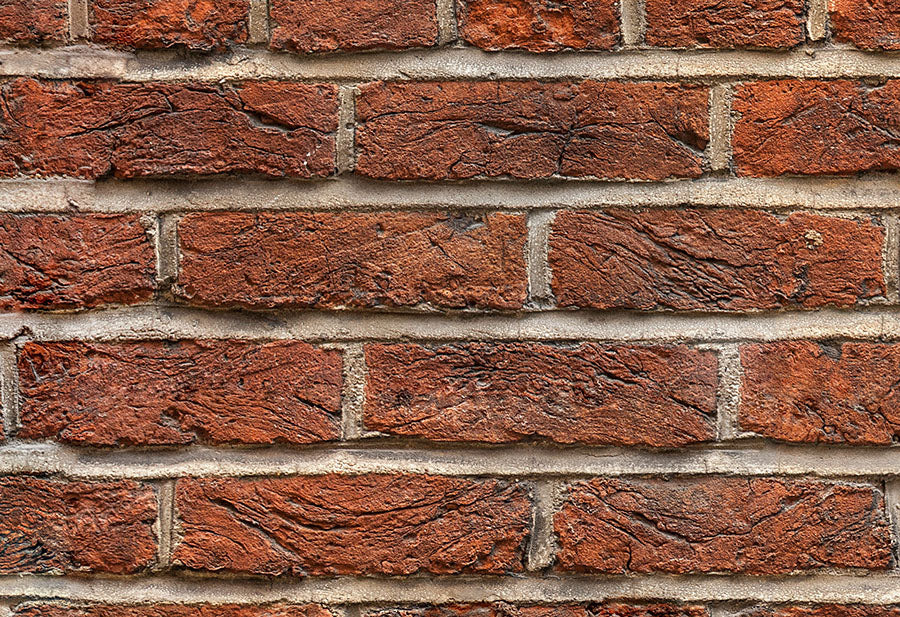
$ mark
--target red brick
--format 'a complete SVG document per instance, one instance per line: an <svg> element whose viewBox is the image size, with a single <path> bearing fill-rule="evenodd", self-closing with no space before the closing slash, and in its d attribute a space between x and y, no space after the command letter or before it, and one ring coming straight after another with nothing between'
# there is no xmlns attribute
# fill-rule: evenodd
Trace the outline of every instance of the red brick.
<svg viewBox="0 0 900 617"><path fill-rule="evenodd" d="M744 371L740 412L740 424L743 429L788 442L850 443L860 445L888 445L900 439L900 395L896 391L896 376L900 371L900 346L874 343L818 343L806 341L793 341L744 346L741 351L741 360Z"/></svg>
<svg viewBox="0 0 900 617"><path fill-rule="evenodd" d="M759 48L779 48L792 47L805 41L805 6L803 0L695 0L687 3L682 0L646 0L646 42L652 46L689 48L695 47L730 48L746 47Z"/></svg>
<svg viewBox="0 0 900 617"><path fill-rule="evenodd" d="M900 50L900 6L893 0L831 0L830 5L831 30L836 41L854 44L857 48L879 50Z"/></svg>
<svg viewBox="0 0 900 617"><path fill-rule="evenodd" d="M270 7L272 33L270 46L274 49L308 53L378 49L401 49L430 46L437 44L437 13L435 0L271 0Z"/></svg>
<svg viewBox="0 0 900 617"><path fill-rule="evenodd" d="M0 214L0 310L45 309L73 309L93 307L109 304L132 304L147 301L152 297L155 284L155 256L147 234L137 215L22 215Z"/></svg>
<svg viewBox="0 0 900 617"><path fill-rule="evenodd" d="M681 480L598 479L574 484L554 522L560 545L558 570L606 573L693 573L728 572L761 575L773 575L826 568L857 568L886 570L891 564L891 536L882 493L872 487L810 480L707 477Z"/></svg>
<svg viewBox="0 0 900 617"><path fill-rule="evenodd" d="M181 270L178 279L181 295L194 304L206 306L356 308L432 306L453 309L475 308L520 309L525 301L527 279L524 268L525 218L520 215L496 214L470 216L435 213L294 213L211 213L187 215L180 223Z"/></svg>
<svg viewBox="0 0 900 617"><path fill-rule="evenodd" d="M24 44L59 43L65 41L67 34L67 0L0 0L0 42L10 44Z"/></svg>
<svg viewBox="0 0 900 617"><path fill-rule="evenodd" d="M677 446L714 439L717 372L715 355L679 346L638 347L589 344L566 346L520 343L501 344L470 343L429 347L411 344L369 345L366 349L367 380L365 414L365 427L390 434L419 437L440 441L482 441L500 443L540 438L556 442L618 445Z"/></svg>
<svg viewBox="0 0 900 617"><path fill-rule="evenodd" d="M900 169L900 151L896 135L900 130L900 81L891 79L878 87L846 80L824 81L783 80L747 84L737 87L733 107L738 116L733 137L734 160L738 175L760 177L792 174L823 175L849 175L870 171L887 171Z"/></svg>
<svg viewBox="0 0 900 617"><path fill-rule="evenodd" d="M185 605L181 604L125 605L93 605L79 606L44 604L31 604L18 607L13 614L16 617L335 617L335 613L323 606L310 604L303 605L279 604L250 605L230 604L217 605L209 604Z"/></svg>
<svg viewBox="0 0 900 617"><path fill-rule="evenodd" d="M527 179L547 178L555 175L615 179L651 180L702 175L706 162L701 152L708 143L708 87L662 83L585 82L573 83L503 82L378 82L362 86L357 103L358 126L355 134L358 151L357 173L374 178L443 180L506 176Z"/></svg>
<svg viewBox="0 0 900 617"><path fill-rule="evenodd" d="M152 488L129 481L101 483L79 482L60 482L30 477L0 477L0 551L0 574L38 573L87 571L120 574L137 573L153 563L156 553L156 541L152 528L157 516L156 499Z"/></svg>
<svg viewBox="0 0 900 617"><path fill-rule="evenodd" d="M138 445L173 445L199 442L217 444L230 443L263 444L278 442L301 444L340 438L341 360L338 352L320 350L303 343L287 341L258 344L239 341L185 341L108 344L70 342L25 344L19 358L21 401L19 438L47 438L89 446Z"/></svg>
<svg viewBox="0 0 900 617"><path fill-rule="evenodd" d="M148 49L157 49L181 46L193 50L223 49L230 44L243 43L248 40L249 0L92 0L92 15L91 22L94 41L116 47Z"/></svg>
<svg viewBox="0 0 900 617"><path fill-rule="evenodd" d="M708 617L708 612L704 607L661 603L635 605L616 602L600 604L578 605L555 605L513 606L507 603L430 605L425 607L376 609L366 613L363 617Z"/></svg>
<svg viewBox="0 0 900 617"><path fill-rule="evenodd" d="M304 177L323 176L333 173L335 153L334 133L337 128L337 87L283 82L249 82L244 84L68 82L53 82L22 78L3 84L0 95L0 176L62 175L93 179L110 175L124 177L233 173Z"/></svg>
<svg viewBox="0 0 900 617"><path fill-rule="evenodd" d="M521 572L523 552L531 515L528 493L522 485L493 480L482 481L438 476L382 475L353 476L329 475L325 476L267 479L188 479L177 482L176 498L183 538L175 550L174 559L190 569L273 575L288 573L295 575L405 575L424 571L432 574Z"/></svg>
<svg viewBox="0 0 900 617"><path fill-rule="evenodd" d="M469 43L486 50L521 49L536 52L543 52L567 49L611 49L617 45L619 39L618 8L615 0L457 0L457 10L461 38Z"/></svg>
<svg viewBox="0 0 900 617"><path fill-rule="evenodd" d="M562 212L556 216L550 240L550 265L553 273L552 288L559 306L651 310L666 309L716 311L849 306L886 293L881 254L885 231L876 222L796 213L784 218L753 210L662 210L632 211L613 209L598 212Z"/></svg>
<svg viewBox="0 0 900 617"><path fill-rule="evenodd" d="M826 604L828 605L790 606L756 608L750 609L741 613L742 617L900 617L900 607L894 606L882 606L853 604L848 605Z"/></svg>

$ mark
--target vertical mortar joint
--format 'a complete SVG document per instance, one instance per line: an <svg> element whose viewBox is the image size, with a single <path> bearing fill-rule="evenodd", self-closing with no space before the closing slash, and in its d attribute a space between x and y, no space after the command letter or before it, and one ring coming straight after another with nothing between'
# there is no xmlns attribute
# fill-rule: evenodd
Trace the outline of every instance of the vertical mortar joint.
<svg viewBox="0 0 900 617"><path fill-rule="evenodd" d="M354 171L355 166L355 132L356 110L356 97L357 89L355 84L341 84L339 91L339 118L338 131L336 137L336 167L338 175Z"/></svg>
<svg viewBox="0 0 900 617"><path fill-rule="evenodd" d="M620 0L620 23L622 43L624 48L633 48L642 46L645 40L646 20L644 0Z"/></svg>
<svg viewBox="0 0 900 617"><path fill-rule="evenodd" d="M90 38L89 9L88 0L68 0L68 12L69 18L68 22L69 28L69 38L72 42Z"/></svg>
<svg viewBox="0 0 900 617"><path fill-rule="evenodd" d="M527 306L533 309L546 309L555 307L555 300L552 293L552 275L549 264L549 241L556 212L535 210L528 213L526 251L525 259L528 279Z"/></svg>
<svg viewBox="0 0 900 617"><path fill-rule="evenodd" d="M365 433L363 413L365 394L366 371L364 345L357 343L345 345L343 352L343 369L344 385L342 395L342 440L353 440L361 438Z"/></svg>
<svg viewBox="0 0 900 617"><path fill-rule="evenodd" d="M557 546L553 528L553 517L563 498L565 488L563 482L551 480L540 480L533 483L533 504L531 532L527 550L526 566L529 571L540 571L552 566L555 561L557 550Z"/></svg>
<svg viewBox="0 0 900 617"><path fill-rule="evenodd" d="M437 42L439 46L449 45L455 43L459 37L455 0L437 0L437 12L436 16L437 20L438 33Z"/></svg>
<svg viewBox="0 0 900 617"><path fill-rule="evenodd" d="M270 34L269 15L269 9L268 0L250 0L249 22L248 25L249 43L268 43Z"/></svg>
<svg viewBox="0 0 900 617"><path fill-rule="evenodd" d="M730 171L732 166L732 147L733 125L732 111L733 91L733 84L720 84L711 88L709 97L710 127L710 139L707 151L711 171Z"/></svg>

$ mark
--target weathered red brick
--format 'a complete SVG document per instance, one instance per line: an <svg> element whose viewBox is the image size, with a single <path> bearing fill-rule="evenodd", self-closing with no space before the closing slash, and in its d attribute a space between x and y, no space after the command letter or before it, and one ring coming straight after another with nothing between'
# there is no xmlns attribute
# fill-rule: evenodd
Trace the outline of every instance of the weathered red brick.
<svg viewBox="0 0 900 617"><path fill-rule="evenodd" d="M341 358L338 352L317 349L302 342L286 341L258 344L240 341L165 341L114 344L69 342L25 344L18 359L21 391L20 428L18 436L29 439L46 438L89 446L187 444L192 442L266 444L277 442L302 444L340 438Z"/></svg>
<svg viewBox="0 0 900 617"><path fill-rule="evenodd" d="M146 301L152 297L155 284L155 257L148 236L137 215L20 215L2 214L0 220L0 310L45 309L77 309L117 303L130 304Z"/></svg>
<svg viewBox="0 0 900 617"><path fill-rule="evenodd" d="M0 574L89 571L122 574L135 573L154 563L157 542L152 528L157 516L156 497L150 487L130 481L100 483L55 481L30 477L0 477Z"/></svg>
<svg viewBox="0 0 900 617"><path fill-rule="evenodd" d="M430 605L425 607L376 609L367 612L364 617L708 617L708 611L700 606L661 603L634 605L616 602L599 604L577 605L548 605L516 606L505 603Z"/></svg>
<svg viewBox="0 0 900 617"><path fill-rule="evenodd" d="M129 605L79 605L29 604L18 607L13 614L17 617L335 617L335 613L323 606L311 604L287 604L280 603L256 605L226 604L197 604L193 605L175 604Z"/></svg>
<svg viewBox="0 0 900 617"><path fill-rule="evenodd" d="M614 0L457 0L457 12L461 37L468 43L487 50L518 49L541 52L569 49L610 49L616 46L619 39L618 6Z"/></svg>
<svg viewBox="0 0 900 617"><path fill-rule="evenodd" d="M270 45L274 49L295 51L303 53L379 49L401 49L430 46L437 44L437 12L435 0L271 0L270 7L272 35Z"/></svg>
<svg viewBox="0 0 900 617"><path fill-rule="evenodd" d="M649 45L667 47L702 47L725 48L749 47L758 48L781 48L792 47L805 41L805 4L803 0L694 0L688 3L681 0L646 0L646 40Z"/></svg>
<svg viewBox="0 0 900 617"><path fill-rule="evenodd" d="M10 44L36 44L56 42L64 42L67 35L67 0L0 0L0 42Z"/></svg>
<svg viewBox="0 0 900 617"><path fill-rule="evenodd" d="M572 346L520 343L471 343L435 346L408 344L372 345L366 346L367 385L364 417L367 428L387 433L443 441L511 442L537 437L557 442L620 445L677 446L714 439L717 366L715 355L681 346L638 346L583 344Z"/></svg>
<svg viewBox="0 0 900 617"><path fill-rule="evenodd" d="M830 0L830 13L831 29L835 40L852 44L862 49L900 50L900 6L892 0Z"/></svg>
<svg viewBox="0 0 900 617"><path fill-rule="evenodd" d="M282 82L249 82L240 84L176 83L53 82L22 78L3 84L0 94L0 175L63 175L94 179L109 175L121 177L232 173L252 173L273 176L314 177L333 173L337 122L337 90L335 86Z"/></svg>
<svg viewBox="0 0 900 617"><path fill-rule="evenodd" d="M111 46L147 49L156 49L181 46L194 50L224 49L230 44L243 43L248 40L249 0L92 0L92 10L91 23L94 41Z"/></svg>
<svg viewBox="0 0 900 617"><path fill-rule="evenodd" d="M887 569L891 562L891 536L882 493L870 486L807 480L709 477L679 480L598 479L571 485L566 502L555 518L554 525L560 543L559 570L611 573L686 573L729 572L762 575L772 575L825 568Z"/></svg>
<svg viewBox="0 0 900 617"><path fill-rule="evenodd" d="M523 485L493 480L481 481L448 477L399 475L354 476L330 475L309 477L266 479L180 479L175 492L183 537L175 550L174 560L191 569L274 575L289 573L293 575L379 574L402 575L424 572L438 574L461 573L498 573L522 571L523 550L531 516L529 494Z"/></svg>
<svg viewBox="0 0 900 617"><path fill-rule="evenodd" d="M882 264L883 228L874 221L796 213L781 219L768 213L746 210L662 210L632 211L613 209L594 212L560 212L556 218L551 235L549 261L553 273L552 288L560 307L699 310L758 310L797 307L848 306L886 293Z"/></svg>
<svg viewBox="0 0 900 617"><path fill-rule="evenodd" d="M900 617L900 607L894 606L868 605L855 604L847 605L828 604L824 605L806 605L757 608L749 609L741 613L742 617Z"/></svg>
<svg viewBox="0 0 900 617"><path fill-rule="evenodd" d="M823 175L848 175L869 171L886 171L900 169L900 139L896 136L900 131L900 80L891 80L876 86L847 80L825 81L783 80L747 84L737 87L733 107L737 115L733 141L734 160L738 175L759 177L792 174Z"/></svg>
<svg viewBox="0 0 900 617"><path fill-rule="evenodd" d="M374 178L442 180L505 176L529 179L546 178L554 175L645 180L701 176L706 163L702 152L708 141L708 87L665 83L582 82L574 83L502 82L376 82L361 87L357 103L357 173Z"/></svg>
<svg viewBox="0 0 900 617"><path fill-rule="evenodd" d="M888 445L900 439L900 393L896 392L896 376L900 371L900 346L874 343L818 343L807 341L788 341L744 346L741 350L741 361L744 371L739 419L741 428L783 441L803 442L847 443L869 445Z"/></svg>
<svg viewBox="0 0 900 617"><path fill-rule="evenodd" d="M285 307L412 307L423 304L452 309L477 308L520 309L525 301L527 282L524 263L526 227L524 216L494 213L482 216L454 215L442 213L293 213L209 213L188 215L180 221L181 270L178 281L182 297L197 305L260 308Z"/></svg>

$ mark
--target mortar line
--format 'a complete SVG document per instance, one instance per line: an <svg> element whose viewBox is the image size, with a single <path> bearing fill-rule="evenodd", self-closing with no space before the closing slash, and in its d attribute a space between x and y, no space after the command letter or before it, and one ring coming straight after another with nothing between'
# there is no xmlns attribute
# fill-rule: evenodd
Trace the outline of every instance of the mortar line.
<svg viewBox="0 0 900 617"><path fill-rule="evenodd" d="M459 38L458 25L456 7L456 0L437 0L436 7L436 15L438 31L437 42L439 46L444 46L454 44Z"/></svg>
<svg viewBox="0 0 900 617"><path fill-rule="evenodd" d="M807 33L810 40L815 41L820 41L825 40L828 34L828 0L808 0Z"/></svg>
<svg viewBox="0 0 900 617"><path fill-rule="evenodd" d="M179 266L179 252L177 231L180 215L164 213L158 216L156 220L155 247L157 270L157 287L161 297L172 298L172 290L177 281Z"/></svg>
<svg viewBox="0 0 900 617"><path fill-rule="evenodd" d="M529 307L540 308L551 308L555 306L552 290L552 275L549 264L549 242L553 224L556 215L556 211L532 211L528 213L527 228L527 238L525 250L525 256L528 281L528 292L527 303Z"/></svg>
<svg viewBox="0 0 900 617"><path fill-rule="evenodd" d="M347 441L359 439L365 435L364 418L364 411L366 376L365 352L362 344L351 344L343 347L343 377L342 406L342 440Z"/></svg>
<svg viewBox="0 0 900 617"><path fill-rule="evenodd" d="M742 368L740 358L740 345L734 344L719 346L718 355L718 370L717 413L717 441L731 441L739 436L739 413L742 379Z"/></svg>
<svg viewBox="0 0 900 617"><path fill-rule="evenodd" d="M248 18L248 26L249 42L260 44L269 42L270 33L269 16L269 5L268 0L250 0L250 8Z"/></svg>
<svg viewBox="0 0 900 617"><path fill-rule="evenodd" d="M622 40L622 44L625 49L630 49L640 47L644 44L646 25L644 0L619 0L620 25Z"/></svg>
<svg viewBox="0 0 900 617"><path fill-rule="evenodd" d="M355 167L355 134L356 112L356 101L357 87L352 84L342 84L339 89L339 113L338 130L336 136L336 166L338 175L352 172Z"/></svg>
<svg viewBox="0 0 900 617"><path fill-rule="evenodd" d="M68 0L68 8L69 40L76 41L86 39L90 37L89 11L89 0Z"/></svg>
<svg viewBox="0 0 900 617"><path fill-rule="evenodd" d="M157 524L158 542L157 569L163 570L171 566L171 557L173 545L174 503L175 480L166 480L159 485L158 492L158 513Z"/></svg>
<svg viewBox="0 0 900 617"><path fill-rule="evenodd" d="M8 439L17 431L19 423L19 386L17 360L17 348L13 340L0 344L0 380L2 380L2 390L0 390L0 399L2 399L2 418L0 418L0 427L4 436Z"/></svg>
<svg viewBox="0 0 900 617"><path fill-rule="evenodd" d="M900 220L897 216L887 215L882 217L885 233L882 255L883 261L883 269L886 286L886 298L889 303L895 304L900 302Z"/></svg>
<svg viewBox="0 0 900 617"><path fill-rule="evenodd" d="M710 167L714 171L730 171L732 166L732 139L733 133L732 110L733 88L732 84L719 84L710 89L710 139L707 151Z"/></svg>
<svg viewBox="0 0 900 617"><path fill-rule="evenodd" d="M557 545L553 525L553 516L560 504L565 486L563 482L551 480L537 480L533 484L532 523L527 553L526 566L529 571L542 571L552 566L555 561L557 550Z"/></svg>

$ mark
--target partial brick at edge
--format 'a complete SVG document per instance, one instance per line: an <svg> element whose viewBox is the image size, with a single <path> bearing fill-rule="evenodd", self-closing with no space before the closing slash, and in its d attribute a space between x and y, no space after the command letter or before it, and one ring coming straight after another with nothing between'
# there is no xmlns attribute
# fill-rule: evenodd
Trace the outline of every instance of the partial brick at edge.
<svg viewBox="0 0 900 617"><path fill-rule="evenodd" d="M476 309L513 310L523 307L527 290L524 254L526 227L525 216L499 213L476 215L413 212L367 213L262 212L258 213L200 213L184 216L178 227L181 255L177 292L189 303L202 306L264 308L378 308L430 306L445 309Z"/></svg>
<svg viewBox="0 0 900 617"><path fill-rule="evenodd" d="M366 346L367 383L364 415L366 428L392 434L441 441L464 441L505 443L537 438L562 443L672 447L715 439L716 355L682 346L647 346L583 344L574 346L527 343L462 343L453 345L375 344Z"/></svg>
<svg viewBox="0 0 900 617"><path fill-rule="evenodd" d="M552 272L552 288L559 306L602 309L745 311L790 308L812 309L831 305L845 307L886 294L882 260L884 229L874 221L796 213L785 218L754 210L638 210L610 209L601 211L567 211L557 214L551 234L549 260Z"/></svg>
<svg viewBox="0 0 900 617"><path fill-rule="evenodd" d="M578 83L521 81L473 82L376 82L361 87L357 103L356 145L358 150L357 174L388 180L453 180L500 177L539 179L557 176L639 180L700 177L708 165L703 151L709 140L708 87L689 84L645 82L640 83L583 81Z"/></svg>
<svg viewBox="0 0 900 617"><path fill-rule="evenodd" d="M833 36L836 41L853 44L860 49L893 51L900 50L900 5L894 0L830 0L830 19Z"/></svg>
<svg viewBox="0 0 900 617"><path fill-rule="evenodd" d="M364 613L362 617L708 617L708 610L701 606L670 603L632 604L620 602L609 602L582 604L553 604L519 605L499 603L454 604L372 609Z"/></svg>
<svg viewBox="0 0 900 617"><path fill-rule="evenodd" d="M873 486L822 481L769 478L735 478L715 476L691 479L599 479L571 484L566 501L553 520L560 547L557 570L612 574L635 573L735 573L759 575L776 575L830 568L885 570L890 567L892 540L883 494Z"/></svg>
<svg viewBox="0 0 900 617"><path fill-rule="evenodd" d="M157 546L153 528L157 517L157 502L153 489L149 486L126 480L114 482L65 482L25 476L0 478L0 566L0 574L91 572L118 574L132 574L142 571L155 562Z"/></svg>
<svg viewBox="0 0 900 617"><path fill-rule="evenodd" d="M525 546L531 520L531 500L526 485L500 480L475 480L454 477L394 474L349 476L332 475L285 478L251 479L181 479L176 486L176 504L183 536L174 551L175 562L194 570L272 575L410 575L418 572L436 574L499 574L522 571Z"/></svg>
<svg viewBox="0 0 900 617"><path fill-rule="evenodd" d="M0 0L0 42L22 45L64 42L68 33L67 12L68 8L66 0Z"/></svg>

